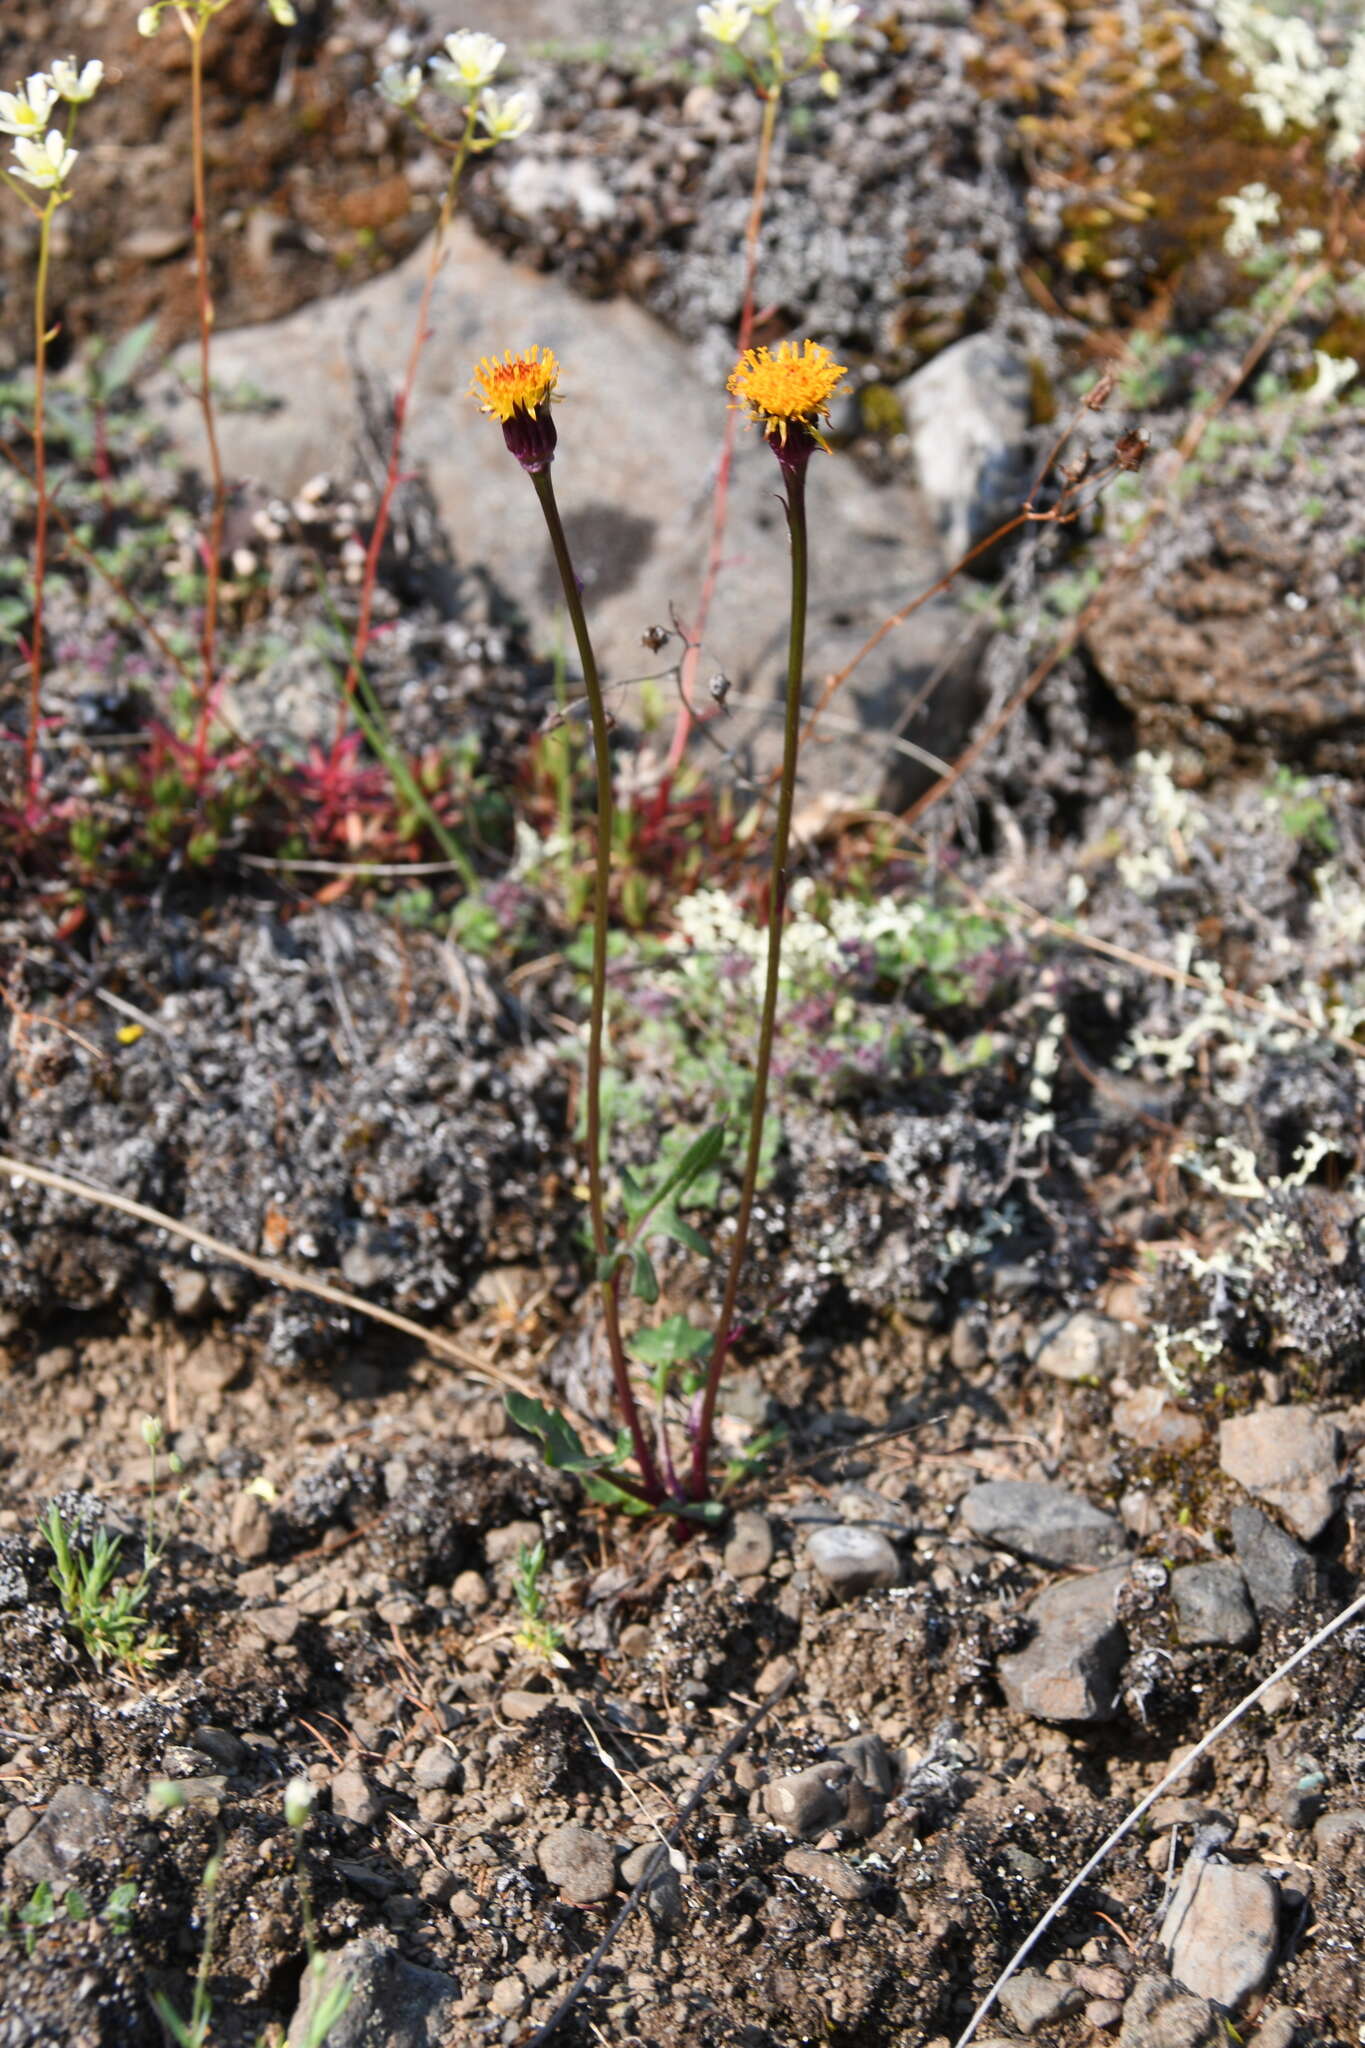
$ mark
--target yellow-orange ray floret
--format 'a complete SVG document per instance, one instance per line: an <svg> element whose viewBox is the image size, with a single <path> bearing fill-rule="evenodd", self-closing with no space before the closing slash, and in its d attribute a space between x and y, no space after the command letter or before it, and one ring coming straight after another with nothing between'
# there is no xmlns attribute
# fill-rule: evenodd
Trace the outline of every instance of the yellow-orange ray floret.
<svg viewBox="0 0 1365 2048"><path fill-rule="evenodd" d="M503 362L486 357L477 364L470 392L479 398L482 410L507 424L518 411L532 414L556 396L559 367L553 351L534 344L523 354L515 356L505 350Z"/></svg>
<svg viewBox="0 0 1365 2048"><path fill-rule="evenodd" d="M800 346L792 341L779 342L774 352L765 347L746 350L729 378L727 388L732 396L767 432L785 443L788 428L794 424L804 427L821 447L826 445L818 431L818 422L829 418L828 400L838 382L847 372L822 345L808 339Z"/></svg>

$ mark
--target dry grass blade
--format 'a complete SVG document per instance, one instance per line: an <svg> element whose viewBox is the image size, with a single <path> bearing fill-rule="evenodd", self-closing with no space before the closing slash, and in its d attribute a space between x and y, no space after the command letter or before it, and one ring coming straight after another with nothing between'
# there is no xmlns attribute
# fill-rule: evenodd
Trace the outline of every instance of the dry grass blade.
<svg viewBox="0 0 1365 2048"><path fill-rule="evenodd" d="M954 2048L967 2048L981 2023L993 2008L1001 1991L1034 1950L1045 1931L1057 1920L1075 1895L1160 1798L1172 1789L1244 1715L1278 1684L1354 1620L1365 1614L1365 1594L1360 1595L1307 1641L1221 1719L1125 1817L1075 1875L1014 1954L974 2012Z"/></svg>
<svg viewBox="0 0 1365 2048"><path fill-rule="evenodd" d="M526 1394L536 1391L512 1374L506 1373L452 1338L428 1328L392 1310L277 1263L259 1257L137 1201L67 1174L6 1155L0 1155L0 1173L115 1211L188 1242L226 1262L240 1266L274 1287L310 1296L382 1324L418 1341L425 1349L492 1385Z"/></svg>

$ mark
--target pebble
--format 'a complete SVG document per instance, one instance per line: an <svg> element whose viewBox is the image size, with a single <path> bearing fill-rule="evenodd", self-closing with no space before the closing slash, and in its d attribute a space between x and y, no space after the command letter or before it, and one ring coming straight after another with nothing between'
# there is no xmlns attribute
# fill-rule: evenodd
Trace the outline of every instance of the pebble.
<svg viewBox="0 0 1365 2048"><path fill-rule="evenodd" d="M741 1510L735 1514L723 1557L724 1569L735 1578L755 1577L767 1572L772 1561L775 1547L771 1523L767 1517L755 1510Z"/></svg>
<svg viewBox="0 0 1365 2048"><path fill-rule="evenodd" d="M516 1564L523 1547L532 1548L542 1539L543 1532L540 1523L522 1519L487 1531L484 1540L484 1553L490 1566L502 1563Z"/></svg>
<svg viewBox="0 0 1365 2048"><path fill-rule="evenodd" d="M1297 1535L1309 1544L1322 1533L1335 1511L1343 1480L1341 1436L1336 1426L1303 1405L1290 1405L1261 1407L1247 1414L1225 1418L1220 1427L1220 1462L1223 1472L1283 1515Z"/></svg>
<svg viewBox="0 0 1365 2048"><path fill-rule="evenodd" d="M1171 1977L1194 1993L1234 2013L1265 1990L1273 1972L1279 1944L1279 1888L1270 1871L1191 1855L1162 1923L1161 1940L1168 1953Z"/></svg>
<svg viewBox="0 0 1365 2048"><path fill-rule="evenodd" d="M41 1817L23 1836L7 1857L7 1873L32 1885L44 1881L53 1884L63 1881L81 1858L108 1834L113 1810L110 1800L95 1788L81 1783L71 1783L57 1788Z"/></svg>
<svg viewBox="0 0 1365 2048"><path fill-rule="evenodd" d="M1201 1417L1181 1408L1168 1389L1158 1385L1148 1385L1114 1401L1112 1413L1113 1425L1118 1435L1140 1446L1175 1454L1190 1453L1200 1448L1209 1434Z"/></svg>
<svg viewBox="0 0 1365 2048"><path fill-rule="evenodd" d="M668 1857L659 1857L659 1867L651 1878L645 1896L645 1906L655 1925L664 1930L670 1930L680 1922L683 1914L683 1897L680 1876ZM651 1860L657 1855L661 1845L655 1840L640 1845L628 1853L622 1864L622 1880L632 1889L639 1882Z"/></svg>
<svg viewBox="0 0 1365 2048"><path fill-rule="evenodd" d="M364 1827L371 1827L383 1811L383 1802L379 1793L357 1766L347 1766L334 1775L331 1782L333 1812L340 1817Z"/></svg>
<svg viewBox="0 0 1365 2048"><path fill-rule="evenodd" d="M555 1829L540 1841L537 1852L538 1861L547 1878L556 1885L567 1903L583 1905L595 1903L610 1896L616 1886L616 1854L612 1843L597 1832L575 1824L568 1824Z"/></svg>
<svg viewBox="0 0 1365 2048"><path fill-rule="evenodd" d="M1350 1844L1365 1834L1365 1808L1355 1807L1323 1813L1314 1824L1313 1835L1315 1849L1324 1862L1330 1866L1338 1866L1345 1858Z"/></svg>
<svg viewBox="0 0 1365 2048"><path fill-rule="evenodd" d="M428 2048L431 2042L452 2037L452 2025L459 1988L455 1980L443 1972L421 1967L402 1958L395 1948L371 1936L361 1936L337 1951L322 1954L320 1970L303 1970L301 1996L287 2035L286 2048L302 2048L316 2039L314 2016L321 2004L344 1983L351 1994L342 2019L335 2022L327 2037L335 2048L360 2048L360 2044L383 2041L385 2048Z"/></svg>
<svg viewBox="0 0 1365 2048"><path fill-rule="evenodd" d="M1123 1566L1046 1589L1032 1603L1027 1614L1037 1625L1037 1634L1022 1652L1000 1658L998 1675L1008 1703L1015 1710L1046 1721L1093 1723L1111 1719L1116 1704L1118 1672L1127 1653L1127 1637L1114 1612L1115 1595L1128 1576Z"/></svg>
<svg viewBox="0 0 1365 2048"><path fill-rule="evenodd" d="M1033 1362L1037 1369L1051 1376L1071 1383L1104 1381L1112 1377L1122 1361L1128 1335L1121 1324L1092 1310L1080 1310L1070 1315L1054 1318L1043 1327Z"/></svg>
<svg viewBox="0 0 1365 2048"><path fill-rule="evenodd" d="M273 1522L269 1506L258 1494L244 1490L234 1499L229 1518L229 1541L234 1554L244 1562L257 1563L267 1556L271 1543Z"/></svg>
<svg viewBox="0 0 1365 2048"><path fill-rule="evenodd" d="M528 2001L527 1987L520 1976L514 1974L497 1981L489 1995L489 2010L498 2017L518 2016L523 2011Z"/></svg>
<svg viewBox="0 0 1365 2048"><path fill-rule="evenodd" d="M1263 2009L1251 2048L1293 2048L1299 2034L1298 2016L1290 2007L1278 2006Z"/></svg>
<svg viewBox="0 0 1365 2048"><path fill-rule="evenodd" d="M1307 1551L1259 1510L1240 1504L1232 1508L1229 1519L1236 1554L1258 1614L1293 1614L1312 1596L1317 1581L1314 1563Z"/></svg>
<svg viewBox="0 0 1365 2048"><path fill-rule="evenodd" d="M1255 1643L1257 1624L1241 1569L1229 1560L1180 1566L1172 1573L1171 1588L1176 1607L1181 1641L1192 1646L1210 1645L1244 1649Z"/></svg>
<svg viewBox="0 0 1365 2048"><path fill-rule="evenodd" d="M809 1559L824 1583L841 1598L851 1598L867 1591L894 1587L901 1583L901 1563L896 1549L884 1535L868 1526L839 1524L814 1530L808 1540Z"/></svg>
<svg viewBox="0 0 1365 2048"><path fill-rule="evenodd" d="M248 1618L268 1642L278 1645L288 1644L293 1640L303 1619L298 1606L291 1603L283 1603L276 1606L252 1610Z"/></svg>
<svg viewBox="0 0 1365 2048"><path fill-rule="evenodd" d="M533 1721L553 1703L553 1695L548 1692L543 1692L517 1689L508 1689L499 1696L499 1709L507 1720L521 1724Z"/></svg>
<svg viewBox="0 0 1365 2048"><path fill-rule="evenodd" d="M1126 1999L1118 2048L1227 2048L1227 2037L1221 2019L1211 2003L1176 1984L1168 1977L1153 1974L1139 1978Z"/></svg>
<svg viewBox="0 0 1365 2048"><path fill-rule="evenodd" d="M802 1835L820 1834L837 1827L860 1839L874 1833L881 1823L884 1806L844 1760L833 1757L827 1761L771 1781L758 1796L761 1810L791 1833Z"/></svg>
<svg viewBox="0 0 1365 2048"><path fill-rule="evenodd" d="M481 1574L471 1568L458 1573L451 1585L451 1597L454 1602L465 1607L471 1613L479 1612L487 1606L490 1596L486 1582Z"/></svg>
<svg viewBox="0 0 1365 2048"><path fill-rule="evenodd" d="M1105 1564L1124 1554L1127 1539L1119 1521L1063 1487L1042 1482L987 1481L972 1488L961 1502L962 1521L973 1534L1017 1556L1055 1567Z"/></svg>
<svg viewBox="0 0 1365 2048"><path fill-rule="evenodd" d="M890 1798L895 1788L898 1774L896 1761L880 1736L873 1732L866 1732L832 1746L832 1754L849 1765L857 1779L871 1792L883 1799Z"/></svg>
<svg viewBox="0 0 1365 2048"><path fill-rule="evenodd" d="M859 1902L871 1896L875 1888L872 1881L838 1855L814 1849L797 1847L787 1851L783 1858L783 1867L793 1874L816 1882L843 1902Z"/></svg>
<svg viewBox="0 0 1365 2048"><path fill-rule="evenodd" d="M643 1660L651 1651L654 1641L653 1632L644 1624L632 1623L621 1630L618 1640L618 1646L622 1654L636 1661Z"/></svg>
<svg viewBox="0 0 1365 2048"><path fill-rule="evenodd" d="M1084 1994L1075 1985L1057 1982L1037 1970L1023 1969L1012 1977L1001 1989L999 2003L1006 2015L1026 2038L1067 2017L1084 2005Z"/></svg>
<svg viewBox="0 0 1365 2048"><path fill-rule="evenodd" d="M194 1729L189 1739L191 1747L229 1773L241 1772L250 1760L250 1752L246 1744L231 1730L211 1725L204 1725Z"/></svg>
<svg viewBox="0 0 1365 2048"><path fill-rule="evenodd" d="M438 1743L427 1746L420 1754L413 1768L413 1781L422 1791L448 1791L457 1786L461 1775L460 1759L443 1745Z"/></svg>

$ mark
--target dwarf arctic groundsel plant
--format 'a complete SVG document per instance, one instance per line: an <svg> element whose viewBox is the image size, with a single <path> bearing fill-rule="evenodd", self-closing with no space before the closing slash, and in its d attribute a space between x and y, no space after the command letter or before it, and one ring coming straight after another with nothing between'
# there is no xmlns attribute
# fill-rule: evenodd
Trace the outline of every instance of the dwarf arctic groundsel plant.
<svg viewBox="0 0 1365 2048"><path fill-rule="evenodd" d="M624 1169L619 1177L625 1222L619 1233L609 1226L603 1151L603 1055L614 794L608 720L595 656L551 477L559 438L552 412L560 369L552 352L538 347L478 363L471 390L485 413L499 421L509 451L531 478L546 523L583 670L596 769L597 801L592 973L586 1072L586 1119L592 1244L615 1389L626 1428L613 1453L591 1458L565 1418L526 1396L507 1397L512 1419L540 1438L549 1463L577 1472L590 1495L638 1512L661 1507L682 1517L712 1514L709 1455L717 1394L730 1344L761 1161L768 1083L775 1040L789 846L798 754L807 602L806 470L813 452L826 446L821 431L834 389L846 372L820 344L808 341L744 351L728 382L734 406L760 427L784 477L792 568L783 759L769 883L766 969L740 1199L719 1320L710 1334L677 1315L626 1342L621 1319L621 1287L649 1306L661 1293L646 1241L663 1235L706 1257L711 1248L679 1211L691 1188L717 1166L724 1146L725 1122L715 1123L669 1163L661 1160L646 1184ZM705 1375L688 1419L690 1462L685 1479L676 1471L664 1407L672 1372L706 1355ZM658 1420L652 1443L631 1380L627 1349L650 1368ZM620 1469L631 1452L635 1473Z"/></svg>
<svg viewBox="0 0 1365 2048"><path fill-rule="evenodd" d="M11 93L0 93L0 132L12 138L10 164L0 169L0 177L39 224L34 297L34 390L32 419L35 507L32 616L28 654L29 687L25 736L22 819L26 828L37 823L41 769L39 750L47 541L49 510L46 462L46 368L49 341L47 300L52 224L57 211L71 196L69 184L79 153L70 145L78 105L92 98L103 77L103 66L96 60L79 67L73 58L57 60L48 72L34 72ZM48 125L59 107L67 107L64 126Z"/></svg>

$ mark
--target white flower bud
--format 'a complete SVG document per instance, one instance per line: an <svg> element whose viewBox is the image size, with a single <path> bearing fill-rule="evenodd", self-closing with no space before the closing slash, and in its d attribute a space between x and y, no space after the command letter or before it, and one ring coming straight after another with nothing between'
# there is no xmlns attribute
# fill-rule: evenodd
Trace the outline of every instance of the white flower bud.
<svg viewBox="0 0 1365 2048"><path fill-rule="evenodd" d="M697 10L698 26L702 34L723 45L735 45L741 40L751 25L753 10L746 0L707 0L707 4L700 5Z"/></svg>
<svg viewBox="0 0 1365 2048"><path fill-rule="evenodd" d="M296 1831L304 1827L314 1812L316 1801L315 1789L309 1780L295 1776L286 1786L284 1796L284 1809L287 1826Z"/></svg>

